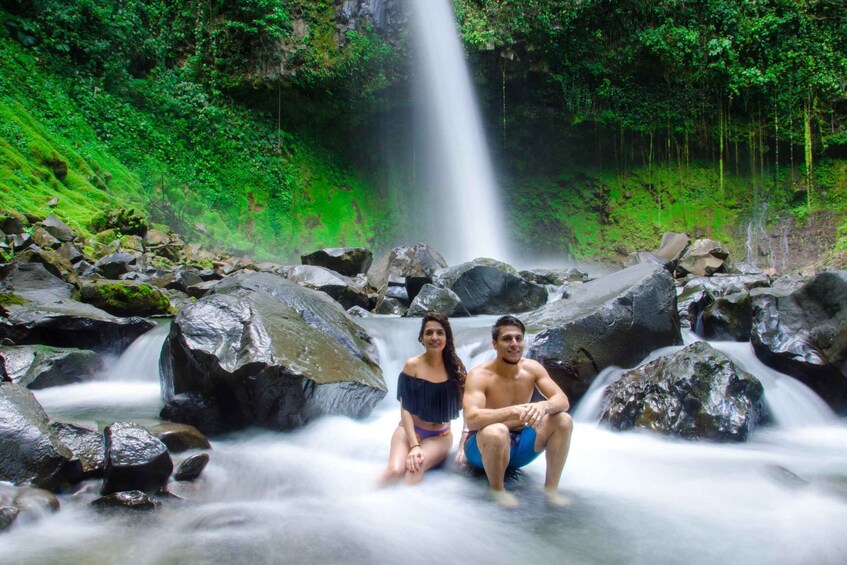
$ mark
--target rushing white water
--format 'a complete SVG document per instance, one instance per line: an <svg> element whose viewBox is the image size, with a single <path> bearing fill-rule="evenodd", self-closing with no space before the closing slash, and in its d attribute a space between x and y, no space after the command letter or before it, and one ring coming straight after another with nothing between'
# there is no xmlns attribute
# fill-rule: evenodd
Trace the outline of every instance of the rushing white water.
<svg viewBox="0 0 847 565"><path fill-rule="evenodd" d="M517 511L503 511L489 500L485 479L463 475L450 468L430 472L420 487L377 488L376 481L387 460L390 436L400 416L394 393L396 375L406 357L419 353L418 320L372 317L362 322L376 339L390 393L369 418L359 421L338 417L323 418L294 433L249 430L214 440L210 464L196 483L172 483L170 489L188 501L168 501L152 514L97 515L87 504L96 497L97 482L87 492L61 496L62 510L33 524L19 525L0 535L0 563L80 563L122 564L293 563L552 563L710 564L719 562L753 564L841 564L847 551L847 428L832 416L817 424L795 426L790 420L755 435L743 445L672 440L644 432L612 433L583 418L577 422L561 488L575 503L563 512L546 507L541 492L545 461L540 457L511 485L523 504ZM98 411L135 413L153 420L161 406L127 388L118 410L94 400L96 386L110 392L117 383L104 382L90 385L91 407L78 395L61 400L68 386L38 393L49 414ZM490 356L489 317L453 320L460 357L470 365ZM773 383L763 378L769 405ZM756 374L761 368L751 363L747 368Z"/></svg>
<svg viewBox="0 0 847 565"><path fill-rule="evenodd" d="M503 217L497 185L477 103L457 30L450 0L411 0L415 39L420 71L416 91L423 113L420 129L425 130L423 166L418 176L421 186L418 191L424 197L417 212L422 216L427 241L442 253L449 264L456 264L483 256L509 261L511 255L508 245L508 228Z"/></svg>

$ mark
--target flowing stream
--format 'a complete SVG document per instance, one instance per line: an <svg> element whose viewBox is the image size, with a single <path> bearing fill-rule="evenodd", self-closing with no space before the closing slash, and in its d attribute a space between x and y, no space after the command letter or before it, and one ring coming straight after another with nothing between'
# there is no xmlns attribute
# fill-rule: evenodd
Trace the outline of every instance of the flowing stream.
<svg viewBox="0 0 847 565"><path fill-rule="evenodd" d="M0 563L80 563L115 564L296 563L545 563L814 564L843 563L847 548L847 428L800 383L777 373L762 371L746 344L716 344L761 378L778 425L755 434L746 444L735 445L673 440L642 432L612 433L596 425L596 390L578 408L571 452L560 488L575 501L567 510L548 509L540 492L544 471L543 456L511 483L523 505L515 511L500 510L488 497L486 480L447 468L430 472L421 486L378 488L375 483L387 460L390 435L398 421L398 404L394 398L395 377L406 357L419 353L418 320L374 317L362 321L376 339L390 393L364 421L328 416L290 434L253 429L214 439L210 464L196 483L170 483L171 491L187 500L167 500L153 513L98 514L89 507L100 485L96 480L76 494L60 495L62 510L33 523L18 524L0 536ZM111 373L107 381L35 391L50 417L92 419L105 423L115 420L155 421L161 405L155 363L165 334L159 329L143 337L117 362L139 370ZM453 320L459 354L468 366L490 357L488 330L492 317ZM611 370L603 378L616 378Z"/></svg>

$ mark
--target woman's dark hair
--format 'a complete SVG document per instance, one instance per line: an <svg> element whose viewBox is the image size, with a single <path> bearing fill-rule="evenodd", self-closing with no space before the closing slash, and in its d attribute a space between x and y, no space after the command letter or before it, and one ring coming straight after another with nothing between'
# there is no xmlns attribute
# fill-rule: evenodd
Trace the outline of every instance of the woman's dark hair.
<svg viewBox="0 0 847 565"><path fill-rule="evenodd" d="M432 321L441 325L445 331L446 339L445 347L442 352L442 357L448 377L454 381L458 390L460 398L463 394L465 385L466 371L464 364L455 352L454 340L451 326L446 315L438 312L427 312L422 319L419 335L419 340L422 341L424 329L427 322Z"/></svg>

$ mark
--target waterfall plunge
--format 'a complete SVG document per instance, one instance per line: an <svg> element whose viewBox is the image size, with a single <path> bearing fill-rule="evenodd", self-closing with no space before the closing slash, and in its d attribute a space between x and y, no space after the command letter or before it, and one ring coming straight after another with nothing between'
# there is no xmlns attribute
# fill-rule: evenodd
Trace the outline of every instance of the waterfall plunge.
<svg viewBox="0 0 847 565"><path fill-rule="evenodd" d="M499 201L497 186L479 112L449 0L411 0L412 16L416 26L414 32L420 70L416 91L419 98L425 149L420 173L418 214L427 241L442 253L450 265L482 256L505 260L510 259L506 226Z"/></svg>

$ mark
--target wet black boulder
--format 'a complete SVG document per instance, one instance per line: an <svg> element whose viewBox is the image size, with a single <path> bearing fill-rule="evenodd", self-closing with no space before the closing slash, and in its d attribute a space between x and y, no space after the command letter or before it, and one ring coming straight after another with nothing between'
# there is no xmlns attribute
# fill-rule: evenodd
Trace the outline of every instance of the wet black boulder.
<svg viewBox="0 0 847 565"><path fill-rule="evenodd" d="M672 277L662 266L643 263L599 278L574 288L571 298L550 303L524 316L523 320L530 332L537 333L526 355L540 362L574 402L580 399L599 372L610 366L632 367L657 348L682 343L676 303L676 294Z"/></svg>
<svg viewBox="0 0 847 565"><path fill-rule="evenodd" d="M645 365L627 372L604 391L601 422L616 430L642 428L677 437L718 441L744 441L759 424L767 420L762 384L755 377L735 366L729 358L704 342L697 342L673 354L661 357Z"/></svg>
<svg viewBox="0 0 847 565"><path fill-rule="evenodd" d="M474 261L451 267L439 273L436 285L449 289L457 295L466 309L473 315L517 313L530 311L546 303L548 295L547 289L543 286L529 281L519 276L517 272L505 265L492 262L487 264Z"/></svg>
<svg viewBox="0 0 847 565"><path fill-rule="evenodd" d="M323 293L308 289L269 273L253 273L226 278L212 293L183 309L174 321L164 347L160 367L168 403L162 413L178 416L182 411L170 409L171 401L192 398L191 407L205 406L217 414L203 417L202 411L193 414L197 421L186 421L206 433L217 432L202 427L201 417L212 423L220 423L222 431L255 425L276 429L296 428L321 415L367 416L387 391L369 336L339 305Z"/></svg>
<svg viewBox="0 0 847 565"><path fill-rule="evenodd" d="M173 464L166 445L142 427L133 423L116 423L104 429L105 449L104 481L101 493L105 495L118 492L136 490L148 493L158 492L164 488L173 469Z"/></svg>
<svg viewBox="0 0 847 565"><path fill-rule="evenodd" d="M754 294L753 305L751 342L757 357L766 364L803 382L818 394L834 409L841 414L847 414L847 271L831 271L818 274L797 290L788 293L776 290L772 292L762 290Z"/></svg>
<svg viewBox="0 0 847 565"><path fill-rule="evenodd" d="M18 384L3 382L0 387L0 481L8 481L15 484L27 483L50 490L56 490L67 484L76 482L81 478L82 472L79 462L49 426L48 417L31 392Z"/></svg>
<svg viewBox="0 0 847 565"><path fill-rule="evenodd" d="M0 319L0 339L8 338L15 344L37 344L93 350L99 353L107 353L118 354L128 347L136 338L154 328L156 324L141 317L119 318L111 315L93 306L72 300L39 305L31 304L6 306L7 316Z"/></svg>

